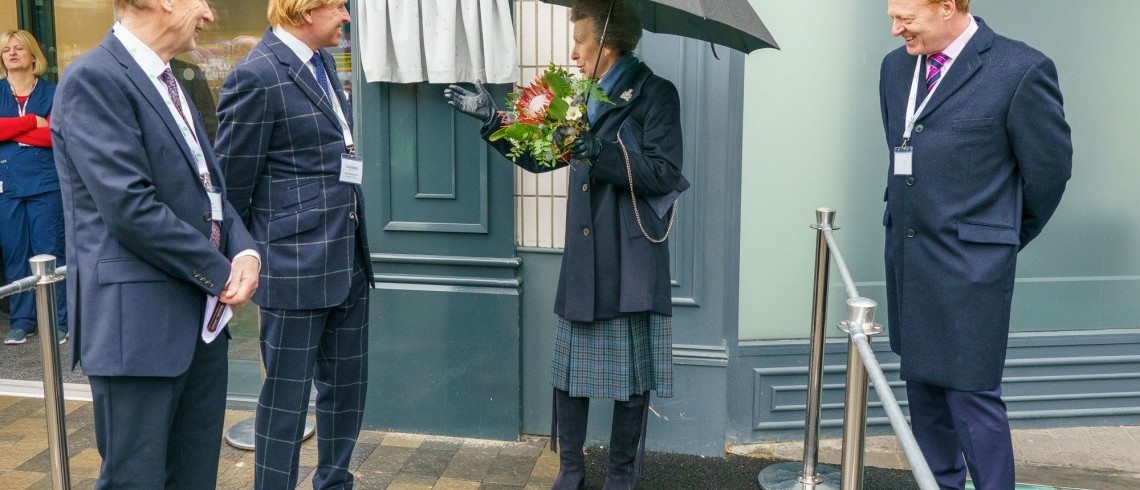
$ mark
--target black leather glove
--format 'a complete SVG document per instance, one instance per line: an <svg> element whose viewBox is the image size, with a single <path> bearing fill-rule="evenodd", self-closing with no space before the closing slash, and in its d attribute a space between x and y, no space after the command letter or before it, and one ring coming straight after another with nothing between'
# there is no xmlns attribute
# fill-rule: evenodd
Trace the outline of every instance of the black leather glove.
<svg viewBox="0 0 1140 490"><path fill-rule="evenodd" d="M485 88L480 80L476 80L474 93L457 85L449 85L443 94L448 100L448 104L460 112L476 118L481 121L488 121L497 111L490 94Z"/></svg>
<svg viewBox="0 0 1140 490"><path fill-rule="evenodd" d="M601 140L591 132L587 131L579 134L572 144L570 149L571 157L580 160L594 160L600 155L602 147Z"/></svg>

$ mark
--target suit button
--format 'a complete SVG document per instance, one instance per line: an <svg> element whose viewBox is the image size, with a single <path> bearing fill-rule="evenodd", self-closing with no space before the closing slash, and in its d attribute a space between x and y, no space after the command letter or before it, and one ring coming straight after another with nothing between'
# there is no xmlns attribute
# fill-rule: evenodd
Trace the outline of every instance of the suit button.
<svg viewBox="0 0 1140 490"><path fill-rule="evenodd" d="M204 221L208 221L207 222L211 221L211 213L205 213L204 216Z"/></svg>
<svg viewBox="0 0 1140 490"><path fill-rule="evenodd" d="M909 186L913 186L915 182L915 178L912 176L908 176L905 180L906 184Z"/></svg>
<svg viewBox="0 0 1140 490"><path fill-rule="evenodd" d="M922 124L918 124L914 127L914 131L918 133L920 133L924 131L924 127Z"/></svg>
<svg viewBox="0 0 1140 490"><path fill-rule="evenodd" d="M907 236L908 238L912 238L916 236L916 233L914 229L908 229L907 232Z"/></svg>
<svg viewBox="0 0 1140 490"><path fill-rule="evenodd" d="M583 235L585 236L589 236L590 234L590 230L588 227L583 229Z"/></svg>
<svg viewBox="0 0 1140 490"><path fill-rule="evenodd" d="M349 213L349 219L351 220L355 220L356 218L356 214L354 211Z"/></svg>
<svg viewBox="0 0 1140 490"><path fill-rule="evenodd" d="M589 189L588 184L582 184L581 189L583 192L587 192Z"/></svg>

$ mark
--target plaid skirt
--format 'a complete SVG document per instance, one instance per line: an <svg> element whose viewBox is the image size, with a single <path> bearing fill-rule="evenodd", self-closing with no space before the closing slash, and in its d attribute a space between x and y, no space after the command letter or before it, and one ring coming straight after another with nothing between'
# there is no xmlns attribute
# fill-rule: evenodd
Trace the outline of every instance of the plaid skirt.
<svg viewBox="0 0 1140 490"><path fill-rule="evenodd" d="M659 398L673 397L670 317L654 313L637 313L591 322L573 322L559 316L556 329L550 384L574 397L604 398L627 401L630 396L653 390Z"/></svg>

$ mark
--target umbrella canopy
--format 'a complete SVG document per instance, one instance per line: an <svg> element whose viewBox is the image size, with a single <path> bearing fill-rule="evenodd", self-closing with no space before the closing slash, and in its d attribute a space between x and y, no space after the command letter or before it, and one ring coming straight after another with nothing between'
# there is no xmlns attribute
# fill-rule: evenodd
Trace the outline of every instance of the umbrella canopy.
<svg viewBox="0 0 1140 490"><path fill-rule="evenodd" d="M747 54L755 50L769 47L779 49L775 40L747 0L621 0L631 4L639 12L644 29L655 33L670 34L706 41L740 51ZM541 0L547 3L572 7L578 0Z"/></svg>

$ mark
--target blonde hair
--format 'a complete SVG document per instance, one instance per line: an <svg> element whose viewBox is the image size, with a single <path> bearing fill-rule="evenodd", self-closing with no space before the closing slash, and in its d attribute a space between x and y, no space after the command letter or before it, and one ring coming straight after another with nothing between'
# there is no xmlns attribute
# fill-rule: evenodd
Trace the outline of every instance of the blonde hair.
<svg viewBox="0 0 1140 490"><path fill-rule="evenodd" d="M267 14L268 21L271 26L283 25L290 26L299 26L304 24L304 12L314 10L329 5L339 5L346 2L343 0L270 0L268 5Z"/></svg>
<svg viewBox="0 0 1140 490"><path fill-rule="evenodd" d="M35 76L39 76L46 72L48 64L39 44L33 35L25 30L18 29L14 30L10 30L0 33L0 48L7 44L11 38L15 37L33 56L34 60L33 65L33 72ZM0 61L0 78L6 78L8 75L7 68Z"/></svg>

